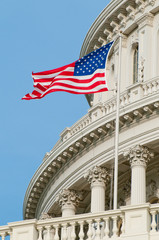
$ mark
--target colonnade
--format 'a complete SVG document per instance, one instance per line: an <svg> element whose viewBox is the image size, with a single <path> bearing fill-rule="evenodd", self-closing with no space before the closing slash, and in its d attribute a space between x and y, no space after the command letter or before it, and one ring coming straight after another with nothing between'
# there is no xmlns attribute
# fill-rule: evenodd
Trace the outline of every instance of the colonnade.
<svg viewBox="0 0 159 240"><path fill-rule="evenodd" d="M124 152L124 156L130 164L131 170L131 205L141 204L146 202L146 168L148 163L153 157L153 153L145 146L138 145ZM85 173L84 178L89 182L91 190L91 212L94 213L98 212L105 211L105 196L106 188L109 182L111 177L110 173L107 168L99 166L94 166ZM82 195L81 193L71 189L65 189L60 192L57 197L57 201L61 208L62 213L62 217L66 217L70 216L75 215L77 207L82 199Z"/></svg>

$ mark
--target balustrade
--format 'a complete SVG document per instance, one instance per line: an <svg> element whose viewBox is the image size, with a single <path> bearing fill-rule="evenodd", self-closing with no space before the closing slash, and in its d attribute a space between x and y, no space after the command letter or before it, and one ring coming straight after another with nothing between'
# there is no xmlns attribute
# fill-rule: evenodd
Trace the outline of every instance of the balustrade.
<svg viewBox="0 0 159 240"><path fill-rule="evenodd" d="M0 239L3 240L12 240L12 233L9 227L10 226L0 226Z"/></svg>
<svg viewBox="0 0 159 240"><path fill-rule="evenodd" d="M90 124L98 119L107 115L111 113L115 112L116 108L116 104L115 95L113 98L104 103L99 104L99 106L96 106L95 111L94 108L92 108L90 109L88 114L87 114L75 124L70 128L69 132L66 132L66 133L63 138L64 141L88 126ZM156 92L159 91L159 79L157 78L156 78L149 81L141 83L143 94L140 95L138 100L143 98L144 97L151 95ZM132 103L133 99L131 95L134 94L131 92L131 88L129 88L129 90L124 91L120 96L120 106L123 107L131 103ZM132 86L132 90L133 88L135 86ZM139 88L140 88L140 86L136 87Z"/></svg>
<svg viewBox="0 0 159 240"><path fill-rule="evenodd" d="M124 207L119 210L115 210L107 211L99 213L91 214L92 213L76 215L68 218L64 217L47 219L43 220L34 220L24 221L12 223L6 226L0 226L0 240L16 240L20 239L25 240L85 240L105 240L112 239L116 240L120 239L127 240L127 234L130 230L129 223L124 220L129 221L125 214L128 210L124 210ZM159 239L159 204L153 204L151 205L143 205L144 209L147 209L149 213L146 220L146 215L143 215L143 219L140 223L144 225L144 221L149 223L147 235L150 236L149 240L154 240ZM139 207L134 209L129 206L129 212L127 216L130 216L129 213L134 211L134 215L131 217L138 216L137 212L141 210L141 204ZM35 231L33 235L33 228ZM32 229L31 231L28 229Z"/></svg>
<svg viewBox="0 0 159 240"><path fill-rule="evenodd" d="M143 95L146 96L150 95L158 91L159 89L159 82L158 78L154 78L156 79L153 79L150 81L143 83L143 87L142 85L143 89Z"/></svg>
<svg viewBox="0 0 159 240"><path fill-rule="evenodd" d="M111 211L111 215L106 212L105 211L104 215L98 214L92 215L88 214L88 217L85 213L85 215L79 215L73 216L75 217L70 220L65 220L62 217L60 222L60 218L57 218L57 222L56 223L56 219L52 219L52 221L48 220L45 220L48 222L42 223L39 221L37 222L38 238L37 240L73 240L77 239L82 240L88 239L86 240L98 240L102 239L105 240L113 238L113 239L117 239L122 235L123 229L122 225L124 221L124 215L122 215L120 211L114 211L116 212Z"/></svg>

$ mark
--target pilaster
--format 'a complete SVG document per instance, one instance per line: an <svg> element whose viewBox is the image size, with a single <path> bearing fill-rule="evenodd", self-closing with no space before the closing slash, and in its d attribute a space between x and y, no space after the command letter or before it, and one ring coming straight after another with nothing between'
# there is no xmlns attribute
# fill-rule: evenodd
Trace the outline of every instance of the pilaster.
<svg viewBox="0 0 159 240"><path fill-rule="evenodd" d="M152 78L152 73L153 65L152 67L153 59L153 55L152 57L153 50L152 52L153 40L153 16L151 13L147 13L143 15L142 16L137 22L138 26L139 42L139 71L140 75L141 75L141 71L140 69L144 69L143 74L143 80L145 81ZM142 79L139 75L140 80Z"/></svg>

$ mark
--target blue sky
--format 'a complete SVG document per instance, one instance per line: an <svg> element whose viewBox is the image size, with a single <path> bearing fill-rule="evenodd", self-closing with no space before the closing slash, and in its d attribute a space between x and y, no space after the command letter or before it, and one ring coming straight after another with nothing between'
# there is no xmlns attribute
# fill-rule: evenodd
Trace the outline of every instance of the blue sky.
<svg viewBox="0 0 159 240"><path fill-rule="evenodd" d="M99 14L110 1L108 0L81 0L77 1L73 0L63 1L43 0L0 0L0 65L1 71L0 104L0 159L1 163L0 178L0 226L9 222L22 220L22 209L25 192L30 181L35 171L41 163L45 153L51 150L59 138L59 135L65 127L71 126L88 111L89 107L84 95L76 95L59 92L53 93L40 100L24 101L20 99L27 93L33 90L33 84L31 76L32 71L36 72L56 68L72 62L78 59L81 47L86 34L91 25Z"/></svg>

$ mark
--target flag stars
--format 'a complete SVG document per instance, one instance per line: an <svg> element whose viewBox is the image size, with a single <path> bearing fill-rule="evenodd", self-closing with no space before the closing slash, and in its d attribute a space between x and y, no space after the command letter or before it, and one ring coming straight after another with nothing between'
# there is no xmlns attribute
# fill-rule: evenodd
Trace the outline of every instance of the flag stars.
<svg viewBox="0 0 159 240"><path fill-rule="evenodd" d="M93 74L97 69L103 69L105 67L105 63L106 57L110 48L111 44L112 45L111 43L109 47L109 45L104 46L99 49L95 50L94 52L90 53L87 55L83 57L75 63L75 76L77 73L77 75L81 76Z"/></svg>

